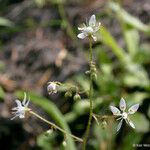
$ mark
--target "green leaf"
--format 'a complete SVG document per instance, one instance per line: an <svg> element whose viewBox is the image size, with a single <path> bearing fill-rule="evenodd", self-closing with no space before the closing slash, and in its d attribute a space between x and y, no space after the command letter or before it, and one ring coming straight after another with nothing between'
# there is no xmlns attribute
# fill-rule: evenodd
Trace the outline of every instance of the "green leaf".
<svg viewBox="0 0 150 150"><path fill-rule="evenodd" d="M150 59L149 55L150 57L150 49L149 51L150 47L149 43L144 43L140 45L139 49L136 53L133 59L134 62L142 64L149 63Z"/></svg>
<svg viewBox="0 0 150 150"><path fill-rule="evenodd" d="M5 93L3 89L2 88L1 86L0 88L0 100L3 100L5 96Z"/></svg>
<svg viewBox="0 0 150 150"><path fill-rule="evenodd" d="M99 65L100 68L101 64L106 63L106 64L109 63L111 63L111 61L109 57L106 52L105 48L97 46L98 47L94 48L94 50L96 54L97 57L96 58L98 63L96 64Z"/></svg>
<svg viewBox="0 0 150 150"><path fill-rule="evenodd" d="M124 31L124 33L125 37L128 50L131 56L133 57L139 49L139 35L137 30L134 29L130 30L132 29L128 30L128 29Z"/></svg>
<svg viewBox="0 0 150 150"><path fill-rule="evenodd" d="M48 99L38 95L32 92L28 92L29 97L30 95L31 102L32 102L40 107L47 112L50 117L54 120L55 120L56 123L67 132L70 133L70 130L63 116L59 110L55 105L54 103L53 103L49 100ZM66 135L67 143L66 150L75 150L76 148L75 149L75 144L72 138L68 135ZM16 94L19 98L23 98L23 91L17 91Z"/></svg>
<svg viewBox="0 0 150 150"><path fill-rule="evenodd" d="M41 150L45 150L52 149L53 148L51 142L51 136L46 136L44 132L43 135L42 133L39 137L38 135L37 142L38 146L39 146L43 149Z"/></svg>
<svg viewBox="0 0 150 150"><path fill-rule="evenodd" d="M76 115L79 116L84 114L88 112L89 112L90 106L90 104L89 99L82 99L82 101L78 101L74 104L73 109L73 113L74 111ZM103 99L99 97L97 98L93 98L93 109L94 109L102 104L103 100Z"/></svg>
<svg viewBox="0 0 150 150"><path fill-rule="evenodd" d="M124 135L123 142L123 143L121 147L122 150L133 150L134 148L134 146L133 148L134 144L138 144L140 141L142 137L140 136L142 135L136 132L132 131L133 132L129 132L125 137Z"/></svg>
<svg viewBox="0 0 150 150"><path fill-rule="evenodd" d="M5 18L1 17L0 18L0 26L12 27L14 24L9 20Z"/></svg>
<svg viewBox="0 0 150 150"><path fill-rule="evenodd" d="M85 92L89 91L90 82L89 81L87 77L83 75L77 75L79 76L75 76L74 79L75 80L76 80L78 84L79 82L79 84L81 87Z"/></svg>
<svg viewBox="0 0 150 150"><path fill-rule="evenodd" d="M0 71L4 71L5 67L5 63L2 61L0 61Z"/></svg>
<svg viewBox="0 0 150 150"><path fill-rule="evenodd" d="M138 112L134 113L136 114L130 115L130 119L134 122L135 126L135 130L138 132L140 132L144 133L149 131L149 122L144 115Z"/></svg>
<svg viewBox="0 0 150 150"><path fill-rule="evenodd" d="M69 123L74 121L78 116L74 111L72 111L67 113L66 113L64 117L65 117L65 120Z"/></svg>
<svg viewBox="0 0 150 150"><path fill-rule="evenodd" d="M120 47L119 46L112 35L110 33L103 25L100 30L100 35L99 35L101 39L101 40L106 46L110 47L112 51L117 57L121 62L124 62L126 57L127 57L125 51Z"/></svg>
<svg viewBox="0 0 150 150"><path fill-rule="evenodd" d="M73 111L77 114L80 115L84 114L89 111L90 105L89 101L87 100L81 100L83 101L79 101L75 103L73 107Z"/></svg>
<svg viewBox="0 0 150 150"><path fill-rule="evenodd" d="M134 86L145 87L149 86L149 82L150 84L147 72L145 71L143 67L137 64L129 63L125 66L127 70L125 74L124 73L124 77L123 81L124 79L124 84L127 86L132 87Z"/></svg>
<svg viewBox="0 0 150 150"><path fill-rule="evenodd" d="M123 96L126 97L127 100L130 100L126 103L128 103L128 106L130 106L136 103L137 103L141 104L145 98L147 98L149 96L148 93L144 92L137 92L133 93Z"/></svg>
<svg viewBox="0 0 150 150"><path fill-rule="evenodd" d="M113 149L113 145L115 141L113 140L115 140L116 130L116 125L113 121L112 119L109 119L107 123L108 123L105 129L103 128L102 124L98 125L95 123L93 128L93 132L95 139L96 140L98 144L97 146L97 150L100 150L104 148L105 149L109 150ZM101 121L100 123L102 123Z"/></svg>
<svg viewBox="0 0 150 150"><path fill-rule="evenodd" d="M36 4L38 7L42 7L46 4L46 0L34 0Z"/></svg>
<svg viewBox="0 0 150 150"><path fill-rule="evenodd" d="M132 27L144 32L150 33L150 26L146 25L143 23L137 18L133 16L127 12L122 8L120 7L118 3L113 2L109 2L108 5L109 8L116 13L116 14L119 18L121 20Z"/></svg>

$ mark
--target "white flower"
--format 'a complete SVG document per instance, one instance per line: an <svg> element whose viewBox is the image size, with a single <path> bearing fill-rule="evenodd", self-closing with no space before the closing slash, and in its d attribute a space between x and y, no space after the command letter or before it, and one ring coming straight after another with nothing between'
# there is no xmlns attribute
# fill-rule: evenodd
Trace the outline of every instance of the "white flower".
<svg viewBox="0 0 150 150"><path fill-rule="evenodd" d="M92 15L89 21L88 25L84 24L83 23L83 27L78 27L78 31L79 30L82 32L78 34L77 37L81 39L83 39L88 36L91 36L95 42L97 39L95 34L100 28L101 23L99 21L97 24L95 15Z"/></svg>
<svg viewBox="0 0 150 150"><path fill-rule="evenodd" d="M49 94L57 93L58 87L58 86L57 82L48 82L47 90Z"/></svg>
<svg viewBox="0 0 150 150"><path fill-rule="evenodd" d="M116 107L112 106L110 106L110 110L112 111L113 115L120 117L116 120L120 120L119 125L118 123L117 131L119 131L122 125L123 121L124 120L125 120L127 124L131 126L133 128L135 128L135 126L131 120L129 119L129 115L133 114L138 110L139 106L139 104L136 104L130 107L126 113L125 109L126 111L126 103L124 99L122 98L121 98L119 106L120 110Z"/></svg>
<svg viewBox="0 0 150 150"><path fill-rule="evenodd" d="M11 120L15 119L17 117L21 118L19 119L25 118L25 112L31 109L28 108L29 102L29 100L27 100L26 93L24 93L24 98L22 102L21 101L17 99L16 101L17 107L12 108L12 111L14 112L12 112L14 116L15 117L11 118Z"/></svg>

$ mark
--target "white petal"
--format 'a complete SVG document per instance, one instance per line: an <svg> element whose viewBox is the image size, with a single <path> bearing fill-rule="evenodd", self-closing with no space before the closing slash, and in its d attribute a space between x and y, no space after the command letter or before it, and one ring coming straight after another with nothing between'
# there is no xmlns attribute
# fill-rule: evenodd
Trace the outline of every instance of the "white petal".
<svg viewBox="0 0 150 150"><path fill-rule="evenodd" d="M117 127L117 133L119 131L122 125L123 121L123 118L119 123Z"/></svg>
<svg viewBox="0 0 150 150"><path fill-rule="evenodd" d="M133 128L135 129L135 126L132 121L128 120L129 125Z"/></svg>
<svg viewBox="0 0 150 150"><path fill-rule="evenodd" d="M124 99L122 98L121 97L120 104L119 105L121 110L124 111L125 111L126 107L126 103Z"/></svg>
<svg viewBox="0 0 150 150"><path fill-rule="evenodd" d="M96 19L95 15L92 15L89 21L89 26L93 26L92 27L96 25Z"/></svg>
<svg viewBox="0 0 150 150"><path fill-rule="evenodd" d="M130 113L128 114L133 114L138 110L139 106L139 104L134 104L136 105L131 106L128 111Z"/></svg>
<svg viewBox="0 0 150 150"><path fill-rule="evenodd" d="M78 27L78 30L83 30L88 27L84 24L80 27Z"/></svg>
<svg viewBox="0 0 150 150"><path fill-rule="evenodd" d="M115 116L121 115L120 112L121 111L117 108L113 106L110 106L110 110L112 111L113 115L117 115Z"/></svg>
<svg viewBox="0 0 150 150"><path fill-rule="evenodd" d="M25 92L24 93L24 97L23 102L22 103L24 107L26 102L27 97Z"/></svg>
<svg viewBox="0 0 150 150"><path fill-rule="evenodd" d="M78 27L78 30L82 31L83 30L87 27Z"/></svg>
<svg viewBox="0 0 150 150"><path fill-rule="evenodd" d="M26 102L25 107L28 107L30 100L30 99Z"/></svg>
<svg viewBox="0 0 150 150"><path fill-rule="evenodd" d="M18 107L15 107L10 110L14 111L18 110Z"/></svg>
<svg viewBox="0 0 150 150"><path fill-rule="evenodd" d="M79 28L77 29L81 31L85 29L84 27L77 27Z"/></svg>
<svg viewBox="0 0 150 150"><path fill-rule="evenodd" d="M57 90L54 90L53 93L56 94L57 92Z"/></svg>
<svg viewBox="0 0 150 150"><path fill-rule="evenodd" d="M17 116L16 114L15 116L10 119L13 120L20 115Z"/></svg>
<svg viewBox="0 0 150 150"><path fill-rule="evenodd" d="M97 22L94 28L94 32L96 32L100 29L101 23L99 22L98 24Z"/></svg>
<svg viewBox="0 0 150 150"><path fill-rule="evenodd" d="M94 35L92 35L93 40L96 41L97 41L97 37Z"/></svg>
<svg viewBox="0 0 150 150"><path fill-rule="evenodd" d="M19 100L15 100L17 104L17 107L22 107L22 105L20 101Z"/></svg>
<svg viewBox="0 0 150 150"><path fill-rule="evenodd" d="M26 117L22 114L20 114L19 117L21 119Z"/></svg>
<svg viewBox="0 0 150 150"><path fill-rule="evenodd" d="M120 117L116 119L117 121L123 119L122 115L121 117Z"/></svg>
<svg viewBox="0 0 150 150"><path fill-rule="evenodd" d="M82 33L81 33L77 35L78 38L83 39L87 36L86 34Z"/></svg>

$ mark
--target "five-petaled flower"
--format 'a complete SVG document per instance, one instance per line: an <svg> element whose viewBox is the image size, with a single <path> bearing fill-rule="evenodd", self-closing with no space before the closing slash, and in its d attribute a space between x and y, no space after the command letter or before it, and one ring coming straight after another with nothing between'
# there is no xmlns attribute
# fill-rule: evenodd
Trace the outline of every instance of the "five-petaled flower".
<svg viewBox="0 0 150 150"><path fill-rule="evenodd" d="M17 117L21 118L19 119L25 118L25 112L31 109L28 108L29 102L29 100L27 100L26 93L24 93L24 98L22 102L21 101L17 99L16 101L17 107L12 108L12 112L13 110L12 114L15 116L11 118L11 120L15 119Z"/></svg>
<svg viewBox="0 0 150 150"><path fill-rule="evenodd" d="M131 120L129 119L129 115L133 114L138 110L139 106L139 104L136 104L130 107L126 113L125 109L126 111L126 103L124 99L122 98L121 98L119 106L120 110L116 107L112 106L110 106L110 110L112 111L113 115L118 116L116 117L120 117L116 120L120 120L120 121L117 127L117 131L119 131L122 125L123 121L124 120L125 120L127 124L131 126L133 128L135 128L135 126Z"/></svg>
<svg viewBox="0 0 150 150"><path fill-rule="evenodd" d="M53 81L54 82L48 82L47 90L49 94L57 93L58 87L58 83Z"/></svg>
<svg viewBox="0 0 150 150"><path fill-rule="evenodd" d="M81 39L83 39L88 36L93 38L94 42L95 40L96 42L97 38L95 34L100 28L101 23L99 21L97 24L95 15L92 15L90 18L88 25L84 24L83 23L83 27L78 27L78 31L79 30L82 32L80 33L79 33L77 37Z"/></svg>

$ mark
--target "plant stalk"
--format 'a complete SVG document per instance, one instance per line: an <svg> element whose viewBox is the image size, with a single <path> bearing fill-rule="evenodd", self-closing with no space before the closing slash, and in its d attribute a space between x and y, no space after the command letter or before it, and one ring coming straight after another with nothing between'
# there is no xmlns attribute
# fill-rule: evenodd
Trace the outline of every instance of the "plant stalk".
<svg viewBox="0 0 150 150"><path fill-rule="evenodd" d="M83 140L82 150L85 150L86 148L88 138L91 124L93 111L93 104L92 100L93 90L92 78L92 74L91 65L93 61L93 57L92 46L92 39L93 38L89 37L89 41L90 51L90 91L89 92L90 106L89 118L85 133Z"/></svg>
<svg viewBox="0 0 150 150"><path fill-rule="evenodd" d="M77 141L82 142L84 141L80 138L76 136L66 132L66 131L55 124L42 117L36 113L31 110L29 110L29 113L35 116L44 122L48 124L53 128L58 130L67 135L68 135L76 140Z"/></svg>

